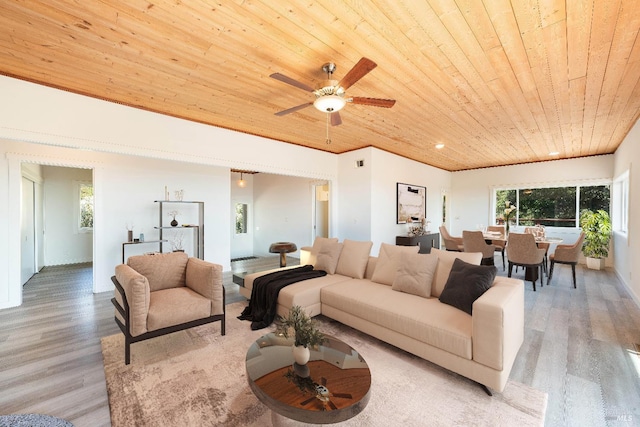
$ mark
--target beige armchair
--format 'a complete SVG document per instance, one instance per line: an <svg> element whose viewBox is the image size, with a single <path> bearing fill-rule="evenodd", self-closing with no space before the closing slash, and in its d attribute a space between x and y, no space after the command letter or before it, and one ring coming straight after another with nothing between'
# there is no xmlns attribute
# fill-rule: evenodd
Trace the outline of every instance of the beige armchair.
<svg viewBox="0 0 640 427"><path fill-rule="evenodd" d="M552 277L555 263L568 264L572 266L572 274L574 289L576 288L576 277L575 268L578 262L586 233L582 232L581 233L577 241L572 245L558 245L555 250L554 253L549 256L551 262L549 272L547 284L548 286Z"/></svg>
<svg viewBox="0 0 640 427"><path fill-rule="evenodd" d="M461 237L454 237L449 234L445 226L443 225L439 227L439 228L443 241L445 245L445 249L449 251L454 251L463 252L464 250L463 242Z"/></svg>
<svg viewBox="0 0 640 427"><path fill-rule="evenodd" d="M505 250L507 242L505 238L505 233L506 233L504 225L496 225L492 226L488 226L486 231L497 232L501 233L501 239L496 239L491 242L494 246L496 252L500 252L502 256L503 267L503 271L505 271Z"/></svg>
<svg viewBox="0 0 640 427"><path fill-rule="evenodd" d="M525 280L532 282L534 292L536 289L536 281L540 276L540 285L543 286L543 271L544 257L546 249L537 247L534 235L526 233L522 234L513 232L509 234L506 250L509 268L508 271L508 277L511 277L513 266L521 266L525 268ZM538 275L538 268L540 271Z"/></svg>
<svg viewBox="0 0 640 427"><path fill-rule="evenodd" d="M190 258L183 252L134 256L128 259L127 264L117 265L112 280L115 286L115 297L111 300L116 309L115 320L125 336L125 364L130 364L130 344L214 321L221 321L221 334L225 336L225 292L222 279L222 266L194 258Z"/></svg>
<svg viewBox="0 0 640 427"><path fill-rule="evenodd" d="M494 258L495 246L491 244L487 244L484 238L482 231L470 231L464 230L462 236L464 252L477 252L482 253L481 265L494 265Z"/></svg>

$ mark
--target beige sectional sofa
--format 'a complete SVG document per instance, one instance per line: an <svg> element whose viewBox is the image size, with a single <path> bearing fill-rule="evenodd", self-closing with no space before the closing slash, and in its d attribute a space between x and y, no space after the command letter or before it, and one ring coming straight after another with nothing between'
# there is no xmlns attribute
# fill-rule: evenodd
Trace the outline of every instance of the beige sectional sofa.
<svg viewBox="0 0 640 427"><path fill-rule="evenodd" d="M311 264L328 272L326 276L292 284L282 289L278 298L278 314L285 315L293 305L302 306L312 316L320 314L350 326L500 392L504 389L516 356L523 341L524 329L524 285L522 280L497 276L488 289L472 303L471 314L438 300L448 282L451 271L463 263L458 262L452 267L457 257L469 264L480 265L481 254L450 252L433 249L430 255L417 254L418 247L405 247L381 244L379 257L369 256L371 242L338 241L321 239L316 241L313 248L301 248L301 264ZM254 279L268 272L246 275L241 293L249 299Z"/></svg>

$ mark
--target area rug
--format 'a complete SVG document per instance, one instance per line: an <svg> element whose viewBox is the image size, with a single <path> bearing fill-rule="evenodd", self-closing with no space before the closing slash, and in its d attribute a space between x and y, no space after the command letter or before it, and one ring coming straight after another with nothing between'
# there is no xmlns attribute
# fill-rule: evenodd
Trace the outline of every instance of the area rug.
<svg viewBox="0 0 640 427"><path fill-rule="evenodd" d="M170 425L191 426L271 426L271 413L253 394L248 385L245 370L246 352L251 343L271 329L251 331L248 323L235 318L247 304L240 302L227 306L227 336L220 336L219 323L198 327L132 345L131 365L124 365L124 336L120 334L102 338L102 349L112 423L113 427ZM504 392L488 396L478 385L467 379L332 320L319 316L318 321L322 332L338 337L359 351L369 365L372 375L371 397L365 410L355 417L340 424L346 426L428 425L433 426L543 426L547 400L547 394L517 382L509 381Z"/></svg>

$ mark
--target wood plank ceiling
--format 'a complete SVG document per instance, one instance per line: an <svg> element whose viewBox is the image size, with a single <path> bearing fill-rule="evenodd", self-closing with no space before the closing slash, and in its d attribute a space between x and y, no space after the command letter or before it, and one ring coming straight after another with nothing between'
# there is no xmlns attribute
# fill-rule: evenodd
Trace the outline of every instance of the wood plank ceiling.
<svg viewBox="0 0 640 427"><path fill-rule="evenodd" d="M640 115L640 0L407 0L345 1L323 0L286 1L260 0L122 0L17 0L0 2L0 74L148 110L335 153L371 146L450 171L613 153ZM328 61L338 64L334 77L339 80L363 56L379 65L347 90L349 95L397 99L394 108L347 104L341 112L342 126L331 126L331 144L326 143L326 115L312 107L277 118L274 113L313 100L313 95L268 77L277 72L313 87L326 78L320 67Z"/></svg>

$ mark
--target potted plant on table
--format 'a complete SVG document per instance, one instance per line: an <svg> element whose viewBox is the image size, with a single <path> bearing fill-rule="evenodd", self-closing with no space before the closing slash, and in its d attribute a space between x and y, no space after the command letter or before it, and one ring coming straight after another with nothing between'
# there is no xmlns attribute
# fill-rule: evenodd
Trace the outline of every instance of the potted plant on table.
<svg viewBox="0 0 640 427"><path fill-rule="evenodd" d="M609 214L603 210L592 211L587 209L581 212L580 217L580 225L585 235L582 251L586 258L588 268L600 270L604 267L605 258L608 256L609 246L612 230Z"/></svg>
<svg viewBox="0 0 640 427"><path fill-rule="evenodd" d="M315 321L311 319L301 307L296 305L289 310L287 317L280 317L277 323L277 327L276 332L282 334L285 338L289 338L292 334L292 329L294 338L293 352L295 361L299 365L304 365L309 361L310 355L310 347L316 347L324 342L324 334L318 330Z"/></svg>

